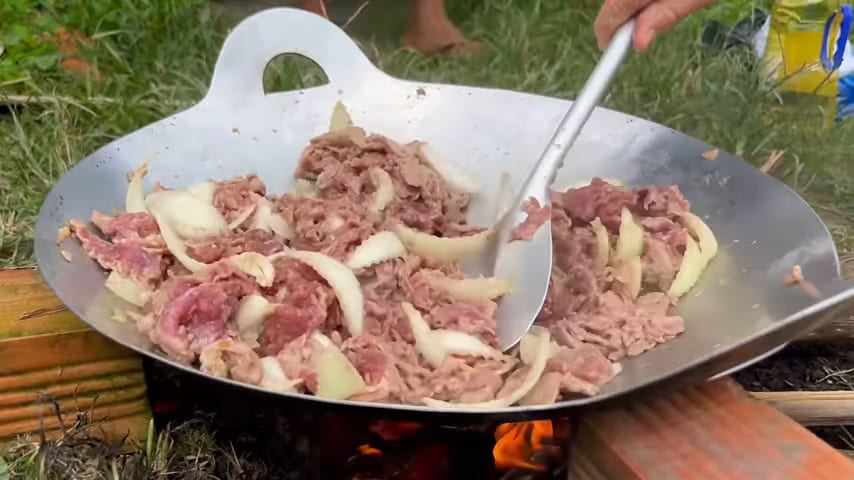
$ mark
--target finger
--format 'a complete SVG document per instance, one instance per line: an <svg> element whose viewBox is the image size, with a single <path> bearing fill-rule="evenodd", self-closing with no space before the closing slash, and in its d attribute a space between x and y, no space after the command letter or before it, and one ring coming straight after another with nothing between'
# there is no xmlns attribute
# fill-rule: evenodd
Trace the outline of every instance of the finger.
<svg viewBox="0 0 854 480"><path fill-rule="evenodd" d="M618 28L624 24L627 20L646 7L651 4L654 0L606 0L599 13L594 24L594 30L598 45L600 49L604 49L610 41Z"/></svg>
<svg viewBox="0 0 854 480"><path fill-rule="evenodd" d="M692 13L716 2L716 0L661 0L647 6L637 17L633 46L638 51L645 51L650 45L658 34L670 30L682 19Z"/></svg>

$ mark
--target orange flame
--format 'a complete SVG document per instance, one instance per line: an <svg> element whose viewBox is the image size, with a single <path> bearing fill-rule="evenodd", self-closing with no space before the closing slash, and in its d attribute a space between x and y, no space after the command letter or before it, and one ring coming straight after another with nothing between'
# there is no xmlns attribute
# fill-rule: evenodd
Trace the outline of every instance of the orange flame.
<svg viewBox="0 0 854 480"><path fill-rule="evenodd" d="M381 451L367 444L362 444L357 449L359 454L364 455L382 455Z"/></svg>
<svg viewBox="0 0 854 480"><path fill-rule="evenodd" d="M493 452L496 468L503 470L515 468L525 468L533 470L545 470L545 466L531 461L533 455L543 447L545 441L551 440L554 435L552 422L547 420L501 424L495 431L496 442Z"/></svg>

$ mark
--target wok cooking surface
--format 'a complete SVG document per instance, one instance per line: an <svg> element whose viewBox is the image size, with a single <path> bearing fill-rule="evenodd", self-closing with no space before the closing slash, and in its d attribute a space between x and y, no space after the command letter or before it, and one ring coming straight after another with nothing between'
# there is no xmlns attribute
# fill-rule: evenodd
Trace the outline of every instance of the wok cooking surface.
<svg viewBox="0 0 854 480"><path fill-rule="evenodd" d="M413 82L393 78L376 69L344 32L323 18L300 10L277 8L253 15L236 27L223 46L208 94L199 104L107 144L72 168L53 188L41 208L34 235L36 259L46 281L68 308L99 332L130 348L198 375L206 374L168 359L132 326L110 318L121 302L102 287L107 274L72 241L65 245L74 261L64 261L56 244L57 230L73 218L88 218L94 208L104 211L124 206L128 172L133 170L147 157L155 155L145 186L148 191L156 181L175 186L256 172L273 194L283 192L309 139L325 131L336 100L346 104L355 124L402 142L425 140L469 172L477 173L486 193L472 201L469 222L490 225L502 170L509 172L517 188L570 104L564 100L504 90ZM700 281L681 301L677 310L685 319L686 333L642 355L622 360L623 371L596 396L543 405L474 412L439 411L423 406L334 401L294 393L274 394L300 401L310 400L325 408L335 406L385 410L389 415L440 415L472 419L485 416L516 420L550 417L567 410L587 407L703 380L752 361L812 329L853 297L852 285L840 278L838 257L828 229L801 198L782 183L723 151L712 161L702 156L713 147L660 125L615 111L597 108L557 176L556 188L599 176L622 179L629 187L675 183L717 236L721 249ZM264 94L261 79L266 63L281 53L296 53L312 59L326 71L329 84L299 91ZM797 264L822 295L816 298L782 280ZM222 378L210 377L245 388L258 388Z"/></svg>

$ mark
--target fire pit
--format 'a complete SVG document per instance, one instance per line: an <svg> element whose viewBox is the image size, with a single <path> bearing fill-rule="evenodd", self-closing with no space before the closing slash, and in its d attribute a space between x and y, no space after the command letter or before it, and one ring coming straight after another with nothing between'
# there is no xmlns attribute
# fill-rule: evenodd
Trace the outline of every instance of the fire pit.
<svg viewBox="0 0 854 480"><path fill-rule="evenodd" d="M221 440L232 442L237 450L249 451L290 474L287 478L328 478L358 480L479 479L524 480L557 479L725 479L784 478L788 480L854 478L854 463L774 408L751 399L735 382L725 379L622 408L586 413L580 417L512 423L480 423L469 425L428 424L398 419L376 419L347 412L305 408L300 404L281 403L281 399L227 387L150 360L146 363L151 398L158 424L185 419L202 412Z"/></svg>

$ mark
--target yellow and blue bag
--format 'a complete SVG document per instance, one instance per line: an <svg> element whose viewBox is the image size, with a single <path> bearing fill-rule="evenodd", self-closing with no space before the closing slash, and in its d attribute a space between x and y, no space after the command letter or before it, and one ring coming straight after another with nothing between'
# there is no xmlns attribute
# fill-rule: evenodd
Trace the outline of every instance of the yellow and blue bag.
<svg viewBox="0 0 854 480"><path fill-rule="evenodd" d="M768 19L753 41L754 48L762 58L766 74L779 82L781 91L813 96L823 106L828 122L839 121L854 116L854 56L848 40L852 25L852 7L839 0L777 0Z"/></svg>

